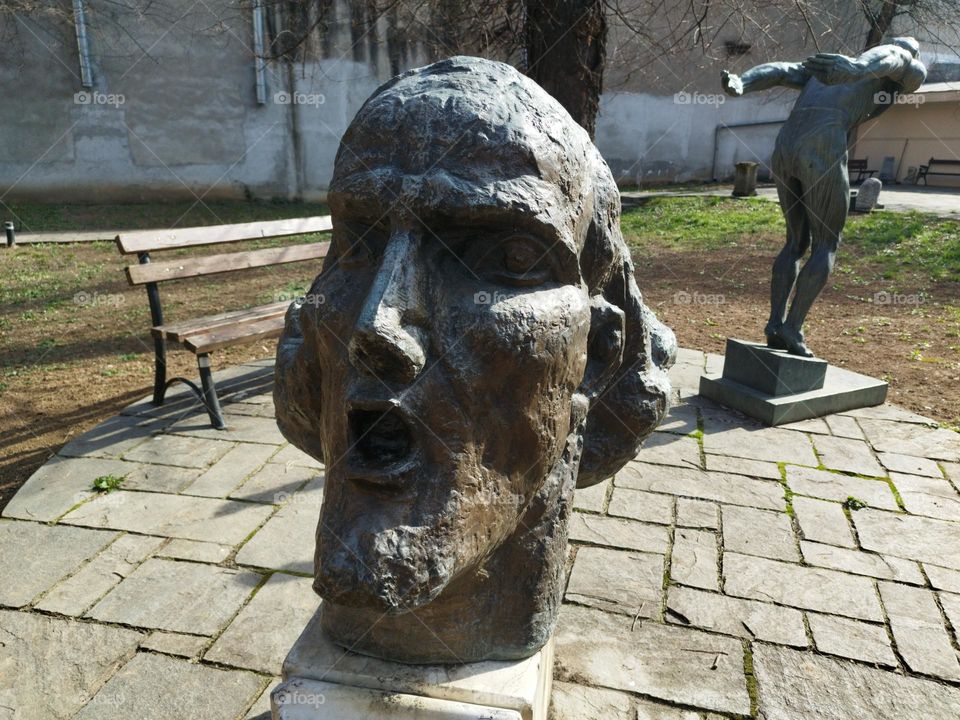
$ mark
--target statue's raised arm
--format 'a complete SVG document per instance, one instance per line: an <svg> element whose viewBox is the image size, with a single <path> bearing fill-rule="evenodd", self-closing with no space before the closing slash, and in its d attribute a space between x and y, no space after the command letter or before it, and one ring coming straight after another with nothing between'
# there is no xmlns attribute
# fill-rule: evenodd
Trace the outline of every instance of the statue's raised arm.
<svg viewBox="0 0 960 720"><path fill-rule="evenodd" d="M811 76L805 67L801 63L781 62L770 62L755 67L739 76L724 70L721 75L723 89L728 95L739 97L746 93L760 91L780 86L796 89L802 89Z"/></svg>
<svg viewBox="0 0 960 720"><path fill-rule="evenodd" d="M908 38L897 38L891 43L875 47L854 58L838 54L819 53L804 61L803 68L811 75L823 83L829 85L857 82L867 79L887 79L899 84L901 92L913 92L921 86L926 76L926 68L916 57L915 49L904 46Z"/></svg>

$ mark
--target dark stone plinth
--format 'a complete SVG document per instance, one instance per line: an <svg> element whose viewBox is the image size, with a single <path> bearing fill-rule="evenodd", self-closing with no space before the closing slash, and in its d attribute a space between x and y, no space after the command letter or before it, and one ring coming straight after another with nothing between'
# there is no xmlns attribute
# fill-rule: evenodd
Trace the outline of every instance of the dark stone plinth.
<svg viewBox="0 0 960 720"><path fill-rule="evenodd" d="M723 378L744 385L764 394L777 397L823 389L828 364L825 360L792 355L785 351L770 349L764 345L731 338L727 339Z"/></svg>
<svg viewBox="0 0 960 720"><path fill-rule="evenodd" d="M882 404L886 399L887 383L874 378L828 365L823 388L790 395L774 396L757 390L719 375L702 376L700 382L700 395L742 412L771 426L794 422L858 408Z"/></svg>

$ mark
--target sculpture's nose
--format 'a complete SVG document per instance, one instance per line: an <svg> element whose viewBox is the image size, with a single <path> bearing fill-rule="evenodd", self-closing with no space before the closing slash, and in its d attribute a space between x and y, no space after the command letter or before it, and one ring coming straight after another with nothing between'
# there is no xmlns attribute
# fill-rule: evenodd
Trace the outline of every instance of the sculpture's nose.
<svg viewBox="0 0 960 720"><path fill-rule="evenodd" d="M350 363L360 372L387 382L411 383L420 373L426 362L425 335L420 324L423 320L424 276L417 257L417 238L408 230L396 230L389 238L380 267L357 320L354 334L349 343Z"/></svg>

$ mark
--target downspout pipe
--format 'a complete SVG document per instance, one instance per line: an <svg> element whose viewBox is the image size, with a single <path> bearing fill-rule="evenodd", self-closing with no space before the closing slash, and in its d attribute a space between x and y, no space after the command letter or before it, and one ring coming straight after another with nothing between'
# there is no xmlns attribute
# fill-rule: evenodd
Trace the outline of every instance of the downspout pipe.
<svg viewBox="0 0 960 720"><path fill-rule="evenodd" d="M255 76L256 100L259 105L266 105L267 99L266 62L264 54L265 42L265 27L264 8L261 0L254 0L252 7L253 37L253 46L255 58Z"/></svg>
<svg viewBox="0 0 960 720"><path fill-rule="evenodd" d="M73 7L76 37L77 38L81 85L85 88L89 89L93 88L93 78L90 60L90 56L89 39L87 29L83 0L73 0Z"/></svg>

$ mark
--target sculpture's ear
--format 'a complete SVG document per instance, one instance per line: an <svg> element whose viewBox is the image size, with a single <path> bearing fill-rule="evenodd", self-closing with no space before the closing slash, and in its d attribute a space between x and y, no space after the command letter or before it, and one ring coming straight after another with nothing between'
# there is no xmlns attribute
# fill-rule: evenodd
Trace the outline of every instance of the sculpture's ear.
<svg viewBox="0 0 960 720"><path fill-rule="evenodd" d="M579 391L591 401L603 392L609 384L615 373L622 363L624 346L625 316L623 311L600 296L595 296L591 302L591 321L588 342L586 370Z"/></svg>

